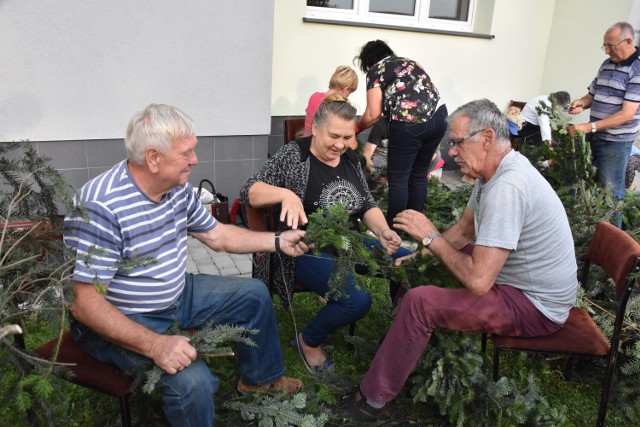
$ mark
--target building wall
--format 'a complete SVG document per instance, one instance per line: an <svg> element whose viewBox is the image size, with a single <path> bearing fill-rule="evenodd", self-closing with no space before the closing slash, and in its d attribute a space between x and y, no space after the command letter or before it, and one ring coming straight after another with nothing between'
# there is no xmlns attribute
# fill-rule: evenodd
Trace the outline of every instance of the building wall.
<svg viewBox="0 0 640 427"><path fill-rule="evenodd" d="M611 25L619 21L629 21L637 27L638 15L632 16L631 8L634 3L638 6L639 0L621 0L613 2L606 2L602 0L563 0L557 2L545 58L544 71L542 78L541 93L547 93L558 90L567 90L574 100L587 94L587 88L595 76L601 64L608 56L599 48L603 43L603 35ZM588 120L588 112L576 118L575 122Z"/></svg>
<svg viewBox="0 0 640 427"><path fill-rule="evenodd" d="M384 39L397 54L416 60L424 66L445 99L450 111L469 100L486 97L496 102L498 106L506 108L510 99L525 99L539 94L545 63L546 51L552 27L556 0L494 0L490 33L496 38L486 39L385 29L342 26L302 22L307 2L292 2L288 0L275 0L274 52L273 57L272 110L274 116L303 115L310 94L326 89L330 76L337 65L353 65L353 59L363 44L372 39ZM366 104L365 76L359 71L360 87L350 98L361 115Z"/></svg>
<svg viewBox="0 0 640 427"><path fill-rule="evenodd" d="M204 176L213 181L219 191L234 197L244 181L252 172L254 159L265 159L271 124L271 72L274 1L218 0L211 2L195 2L184 0L113 0L106 2L79 0L43 0L39 1L1 0L0 5L0 134L0 141L25 140L36 141L39 150L52 158L52 163L77 187L126 156L122 141L128 121L133 114L151 103L163 103L177 106L191 116L200 142L197 150L201 164L193 169L191 182L196 185Z"/></svg>
<svg viewBox="0 0 640 427"><path fill-rule="evenodd" d="M131 114L151 102L163 102L179 106L193 117L199 140L197 151L201 164L194 168L190 181L196 186L202 177L212 180L220 192L235 198L243 182L283 143L282 119L303 114L310 93L326 89L329 77L338 64L353 65L353 58L364 43L375 38L385 39L398 54L418 60L426 67L451 110L472 99L487 97L505 109L510 99L521 100L562 88L577 96L582 95L604 57L599 48L604 30L615 21L630 19L632 6L638 8L638 0L607 2L600 0L481 0L490 5L493 40L395 30L303 23L306 2L225 0L209 3L166 0L144 0L132 3L121 0L105 3L74 0L31 2L4 0L0 4L0 61L0 141L31 139L76 188L126 156L121 137ZM359 71L360 87L351 99L361 114L365 106L365 78Z"/></svg>

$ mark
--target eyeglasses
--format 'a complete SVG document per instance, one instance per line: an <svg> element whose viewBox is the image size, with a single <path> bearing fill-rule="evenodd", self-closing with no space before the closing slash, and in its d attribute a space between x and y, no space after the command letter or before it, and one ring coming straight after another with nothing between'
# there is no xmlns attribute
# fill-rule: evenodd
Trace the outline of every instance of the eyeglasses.
<svg viewBox="0 0 640 427"><path fill-rule="evenodd" d="M458 138L449 139L448 144L451 148L455 148L460 145L463 141L468 139L474 136L479 133L487 130L486 128L484 129L476 130L476 131L469 133L469 134L462 137Z"/></svg>
<svg viewBox="0 0 640 427"><path fill-rule="evenodd" d="M607 51L607 49L611 51L613 50L620 44L627 40L628 39L624 39L614 45L608 44L604 44L600 47L603 51Z"/></svg>

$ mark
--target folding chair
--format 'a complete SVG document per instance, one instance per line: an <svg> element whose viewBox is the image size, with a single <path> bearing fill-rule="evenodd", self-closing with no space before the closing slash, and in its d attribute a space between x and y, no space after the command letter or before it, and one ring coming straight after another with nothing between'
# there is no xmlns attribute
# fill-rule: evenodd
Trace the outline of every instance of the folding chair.
<svg viewBox="0 0 640 427"><path fill-rule="evenodd" d="M571 380L573 362L575 357L586 357L606 359L607 363L596 426L604 426L611 384L616 368L620 335L628 300L637 282L629 274L640 272L640 245L626 233L607 222L600 222L597 226L589 247L582 272L581 284L587 283L591 263L599 265L614 280L618 302L613 332L610 341L605 338L586 310L581 308L572 307L568 319L560 331L547 336L528 338L491 335L493 346L493 379L498 380L499 360L500 352L505 350L512 351L523 351L555 354L568 356L565 379Z"/></svg>

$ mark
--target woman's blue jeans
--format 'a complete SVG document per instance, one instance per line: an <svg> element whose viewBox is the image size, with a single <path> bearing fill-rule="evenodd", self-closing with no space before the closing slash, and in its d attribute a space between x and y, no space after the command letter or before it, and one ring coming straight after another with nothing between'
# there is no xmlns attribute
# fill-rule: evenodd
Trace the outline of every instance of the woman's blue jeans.
<svg viewBox="0 0 640 427"><path fill-rule="evenodd" d="M427 195L427 182L428 168L433 155L438 148L439 144L447 129L446 118L448 113L446 106L442 105L436 111L431 119L423 123L411 123L396 121L391 121L389 125L389 138L387 168L388 194L388 207L386 217L388 225L393 228L393 219L399 213L407 209L412 209L419 212L423 211Z"/></svg>
<svg viewBox="0 0 640 427"><path fill-rule="evenodd" d="M320 310L316 316L307 323L302 332L303 342L312 347L316 347L322 344L328 336L341 327L348 325L362 318L370 309L372 300L370 295L363 289L358 289L354 276L348 276L344 291L344 296L329 298L326 305ZM308 289L323 297L329 292L328 282L334 265L335 256L325 253L318 256L311 254L307 254L296 258L295 280ZM393 259L409 255L411 251L401 248L393 255ZM382 249L382 245L376 240L366 240L365 244L371 248L375 247ZM359 265L355 267L358 274L364 274L368 271L368 267Z"/></svg>
<svg viewBox="0 0 640 427"><path fill-rule="evenodd" d="M241 379L247 385L258 385L271 382L283 376L284 368L277 325L271 297L265 285L257 279L187 274L184 290L178 301L168 308L158 312L130 315L131 319L158 333L164 333L176 323L183 329L199 328L210 322L214 325L228 324L259 330L258 334L249 336L258 346L236 345ZM213 395L218 390L218 379L210 373L208 366L198 358L190 366L174 375L164 374L156 386L162 393L164 413L172 426L183 426L196 427L213 425L215 419ZM149 370L153 364L151 360L141 355L124 349L102 338L80 323L72 320L72 329L75 339L82 348L98 360L114 364L127 373L133 373L146 365Z"/></svg>

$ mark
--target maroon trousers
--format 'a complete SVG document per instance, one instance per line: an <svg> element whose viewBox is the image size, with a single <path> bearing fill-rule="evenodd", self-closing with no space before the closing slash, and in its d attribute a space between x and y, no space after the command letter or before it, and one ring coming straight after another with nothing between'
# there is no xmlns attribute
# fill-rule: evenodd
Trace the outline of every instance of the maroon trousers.
<svg viewBox="0 0 640 427"><path fill-rule="evenodd" d="M432 286L424 286L411 289L403 299L397 315L360 386L361 391L368 399L382 403L390 402L398 395L425 348L435 327L467 332L483 332L509 336L544 336L552 333L563 327L542 315L521 291L508 285L494 285L488 292L480 296L474 295L465 289L451 289Z"/></svg>

